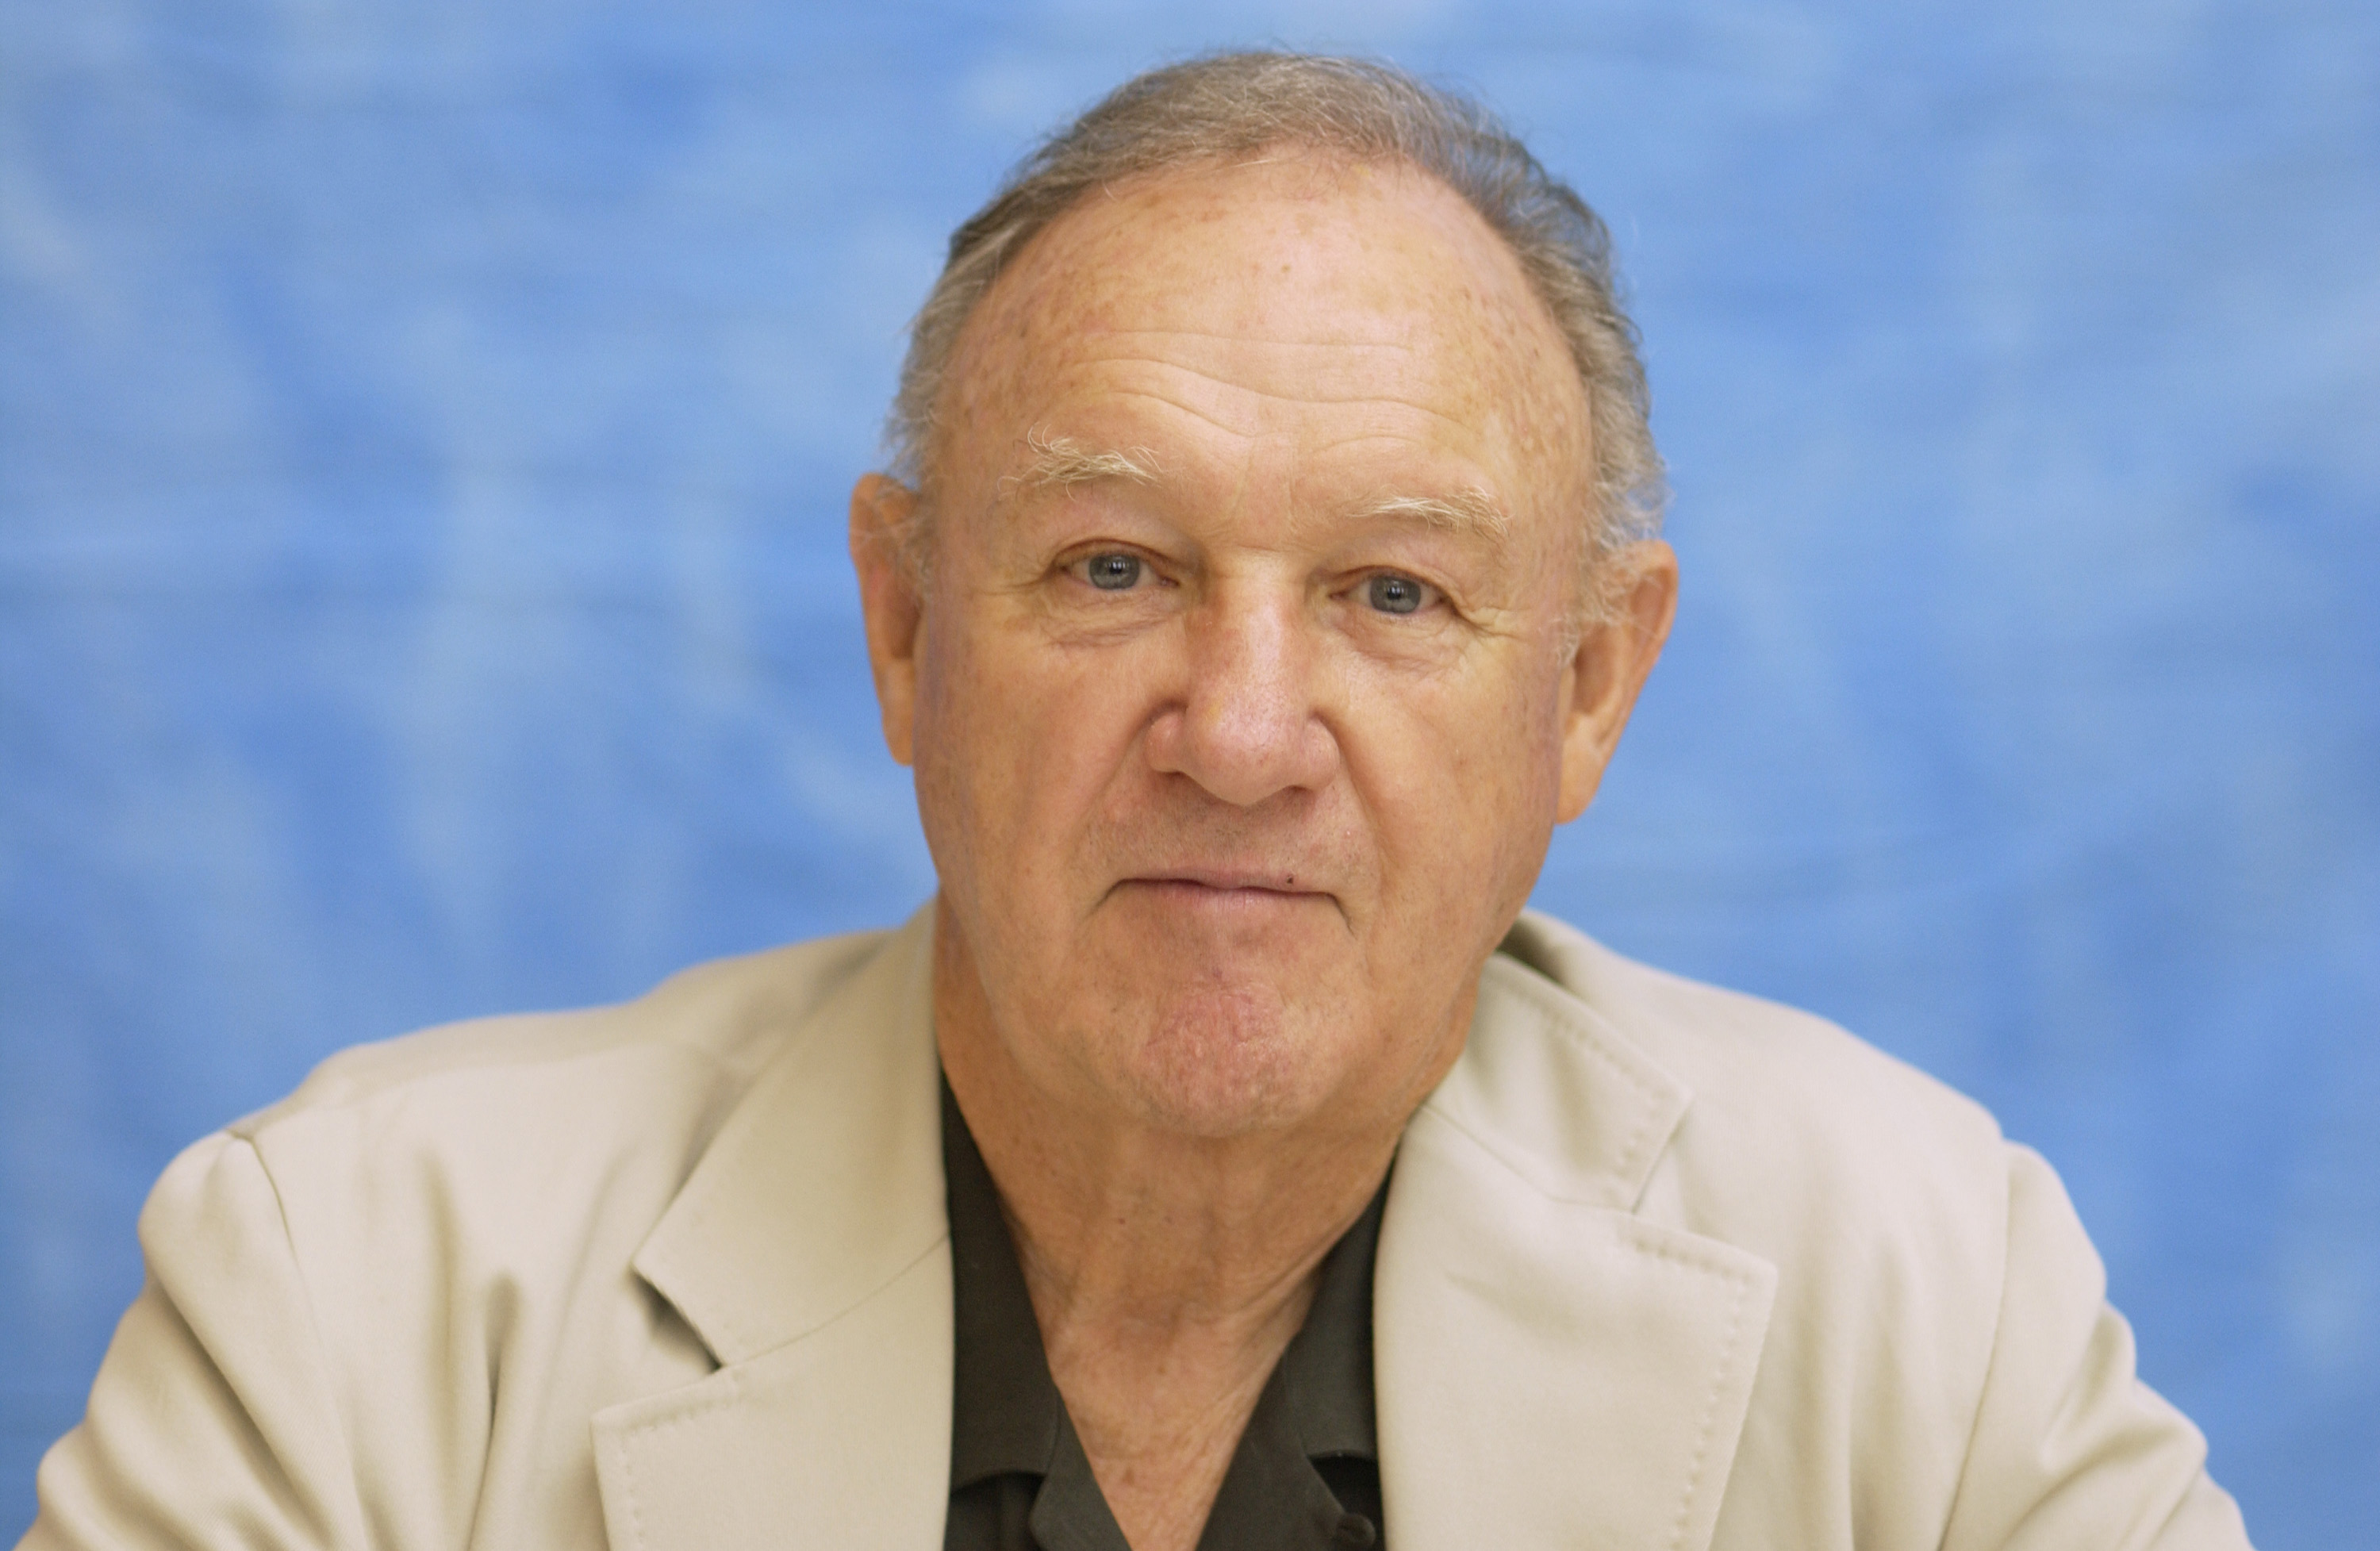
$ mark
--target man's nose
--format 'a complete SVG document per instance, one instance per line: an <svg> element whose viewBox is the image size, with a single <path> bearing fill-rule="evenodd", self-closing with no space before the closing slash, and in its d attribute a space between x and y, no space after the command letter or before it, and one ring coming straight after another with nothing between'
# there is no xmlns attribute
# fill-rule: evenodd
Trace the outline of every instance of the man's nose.
<svg viewBox="0 0 2380 1551"><path fill-rule="evenodd" d="M1217 798L1239 806L1253 806L1283 791L1318 788L1329 782L1339 761L1336 742L1317 704L1318 645L1299 600L1246 588L1223 588L1187 612L1183 621L1184 655L1178 694L1149 728L1148 757L1159 771L1185 775Z"/></svg>

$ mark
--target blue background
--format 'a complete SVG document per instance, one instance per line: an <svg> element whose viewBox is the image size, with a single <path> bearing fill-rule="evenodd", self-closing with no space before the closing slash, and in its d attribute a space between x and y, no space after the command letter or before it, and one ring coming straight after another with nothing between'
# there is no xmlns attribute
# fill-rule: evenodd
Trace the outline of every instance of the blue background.
<svg viewBox="0 0 2380 1551"><path fill-rule="evenodd" d="M36 1454L69 1424L140 1267L131 1222L149 1181L181 1145L285 1090L332 1048L466 1013L623 997L697 958L901 917L931 886L905 777L880 752L840 534L848 483L871 462L905 322L949 230L1034 136L1138 67L1206 45L1266 40L1366 49L1479 89L1609 215L1637 291L1687 578L1682 623L1602 800L1556 843L1537 899L1639 957L1819 1009L1980 1097L2064 1171L2143 1339L2144 1374L2193 1414L2265 1547L2364 1545L2380 1515L2380 9L2362 0L1521 4L1492 0L797 6L741 0L0 0L0 1536L30 1517Z"/></svg>

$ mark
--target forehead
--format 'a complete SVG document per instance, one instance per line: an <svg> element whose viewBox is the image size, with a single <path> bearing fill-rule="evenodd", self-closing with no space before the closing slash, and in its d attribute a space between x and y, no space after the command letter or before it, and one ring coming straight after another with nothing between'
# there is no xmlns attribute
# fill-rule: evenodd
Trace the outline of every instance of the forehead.
<svg viewBox="0 0 2380 1551"><path fill-rule="evenodd" d="M963 330L943 390L941 454L989 473L1049 413L1150 395L1229 434L1256 437L1298 425L1329 441L1360 440L1376 424L1387 443L1429 441L1481 467L1508 500L1571 499L1585 469L1585 401L1565 342L1507 246L1462 199L1434 178L1407 167L1291 151L1234 164L1171 171L1095 193L1039 233L995 285Z"/></svg>

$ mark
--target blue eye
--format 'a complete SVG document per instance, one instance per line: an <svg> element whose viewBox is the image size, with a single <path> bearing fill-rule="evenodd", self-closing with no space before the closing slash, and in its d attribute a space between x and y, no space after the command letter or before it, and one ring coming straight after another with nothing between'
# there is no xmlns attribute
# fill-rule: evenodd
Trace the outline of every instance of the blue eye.
<svg viewBox="0 0 2380 1551"><path fill-rule="evenodd" d="M1127 553L1108 552L1091 556L1085 563L1085 574L1091 586L1105 590L1129 590L1140 580L1144 563L1137 557Z"/></svg>
<svg viewBox="0 0 2380 1551"><path fill-rule="evenodd" d="M1372 576L1366 584L1366 600L1373 609L1391 614L1411 614L1418 610L1424 600L1424 585L1411 577L1391 574Z"/></svg>

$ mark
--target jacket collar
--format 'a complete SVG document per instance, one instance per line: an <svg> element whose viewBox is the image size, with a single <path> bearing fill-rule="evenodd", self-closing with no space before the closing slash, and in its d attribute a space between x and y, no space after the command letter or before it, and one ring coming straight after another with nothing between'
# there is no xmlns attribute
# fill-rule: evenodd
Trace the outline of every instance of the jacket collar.
<svg viewBox="0 0 2380 1551"><path fill-rule="evenodd" d="M1744 1252L1632 1215L1691 1096L1621 1032L1539 970L1571 978L1566 955L1592 951L1560 926L1527 915L1486 971L1466 1052L1407 1129L1390 1194L1375 1282L1376 1373L1385 1505L1401 1547L1442 1551L1486 1543L1706 1545L1746 1406L1773 1291L1774 1268ZM947 1496L952 1369L949 1256L931 1021L929 906L804 1018L736 1108L635 1260L636 1269L685 1319L723 1365L699 1383L606 1410L594 1427L606 1516L615 1547L938 1545Z"/></svg>
<svg viewBox="0 0 2380 1551"><path fill-rule="evenodd" d="M606 1523L616 1550L938 1545L947 1497L952 1370L951 1287L930 995L930 905L864 962L787 1034L633 1260L635 1271L686 1321L722 1366L698 1383L607 1409L594 1419L595 1445Z"/></svg>
<svg viewBox="0 0 2380 1551"><path fill-rule="evenodd" d="M759 1072L633 1261L635 1269L679 1311L723 1364L736 1363L811 1334L885 1286L946 1236L941 1160L938 1069L931 1025L931 914L921 911L817 1005Z"/></svg>
<svg viewBox="0 0 2380 1551"><path fill-rule="evenodd" d="M1449 1550L1476 1544L1659 1545L1688 1551L1708 1545L1747 1407L1773 1296L1775 1268L1752 1254L1633 1216L1652 1170L1690 1104L1690 1093L1596 1011L1507 951L1489 961L1465 1054L1410 1123L1401 1145L1375 1277L1375 1338L1384 1506L1397 1545ZM1525 917L1515 937L1552 924Z"/></svg>

